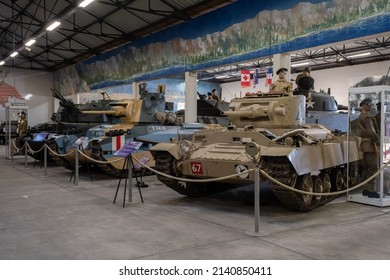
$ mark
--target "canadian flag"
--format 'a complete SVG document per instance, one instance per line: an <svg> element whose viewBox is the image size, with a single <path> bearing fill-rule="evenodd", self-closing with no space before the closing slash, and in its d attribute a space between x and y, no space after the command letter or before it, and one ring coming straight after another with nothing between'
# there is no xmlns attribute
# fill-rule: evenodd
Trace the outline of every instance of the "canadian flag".
<svg viewBox="0 0 390 280"><path fill-rule="evenodd" d="M116 136L112 137L112 150L115 151L119 150L125 143L125 135L118 135L120 136Z"/></svg>
<svg viewBox="0 0 390 280"><path fill-rule="evenodd" d="M250 87L251 85L250 70L241 70L241 87L243 88Z"/></svg>

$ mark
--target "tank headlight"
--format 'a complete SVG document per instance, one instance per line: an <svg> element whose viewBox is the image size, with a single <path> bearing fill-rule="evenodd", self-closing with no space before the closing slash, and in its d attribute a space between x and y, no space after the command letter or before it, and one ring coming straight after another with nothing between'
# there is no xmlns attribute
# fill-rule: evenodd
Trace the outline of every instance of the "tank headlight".
<svg viewBox="0 0 390 280"><path fill-rule="evenodd" d="M180 144L180 149L183 154L189 154L191 146L191 142L187 140L183 140L185 141L181 141Z"/></svg>

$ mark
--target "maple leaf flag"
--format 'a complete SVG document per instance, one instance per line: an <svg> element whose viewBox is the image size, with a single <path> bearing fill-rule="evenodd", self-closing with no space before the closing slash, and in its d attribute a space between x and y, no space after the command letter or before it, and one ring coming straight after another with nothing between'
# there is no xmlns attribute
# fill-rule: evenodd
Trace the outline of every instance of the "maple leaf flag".
<svg viewBox="0 0 390 280"><path fill-rule="evenodd" d="M241 70L241 87L243 88L250 87L251 85L250 70Z"/></svg>
<svg viewBox="0 0 390 280"><path fill-rule="evenodd" d="M267 70L266 75L265 86L270 86L268 85L272 84L273 71L272 67L269 67Z"/></svg>

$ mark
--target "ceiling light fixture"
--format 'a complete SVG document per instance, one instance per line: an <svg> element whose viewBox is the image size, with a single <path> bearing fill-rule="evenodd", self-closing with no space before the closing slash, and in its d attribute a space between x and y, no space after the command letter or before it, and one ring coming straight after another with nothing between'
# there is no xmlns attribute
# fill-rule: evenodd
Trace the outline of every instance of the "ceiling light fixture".
<svg viewBox="0 0 390 280"><path fill-rule="evenodd" d="M367 53L363 53L352 55L347 56L347 58L354 58L368 56L372 53L370 52L365 52Z"/></svg>
<svg viewBox="0 0 390 280"><path fill-rule="evenodd" d="M5 64L5 61L1 61L0 64L0 66Z"/></svg>
<svg viewBox="0 0 390 280"><path fill-rule="evenodd" d="M27 94L23 97L27 100L30 100L33 95L30 93Z"/></svg>
<svg viewBox="0 0 390 280"><path fill-rule="evenodd" d="M16 52L13 52L10 56L10 57L14 57L18 55L18 52L14 51Z"/></svg>
<svg viewBox="0 0 390 280"><path fill-rule="evenodd" d="M28 41L28 42L24 45L28 47L34 44L36 41L35 39L32 39Z"/></svg>
<svg viewBox="0 0 390 280"><path fill-rule="evenodd" d="M59 21L57 21L53 22L49 27L48 26L46 30L51 31L53 30L61 24Z"/></svg>
<svg viewBox="0 0 390 280"><path fill-rule="evenodd" d="M90 3L94 1L95 0L86 0L82 1L79 5L79 7L83 7L84 8L90 4Z"/></svg>
<svg viewBox="0 0 390 280"><path fill-rule="evenodd" d="M303 62L301 63L291 64L291 67L297 67L307 65L309 65L309 62Z"/></svg>

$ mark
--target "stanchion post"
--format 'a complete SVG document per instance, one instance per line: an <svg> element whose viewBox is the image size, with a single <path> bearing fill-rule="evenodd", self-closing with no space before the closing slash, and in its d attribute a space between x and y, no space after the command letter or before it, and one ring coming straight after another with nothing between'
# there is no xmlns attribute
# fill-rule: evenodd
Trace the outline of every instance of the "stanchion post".
<svg viewBox="0 0 390 280"><path fill-rule="evenodd" d="M47 150L47 146L45 142L44 147L44 175L47 176L47 155L48 157Z"/></svg>
<svg viewBox="0 0 390 280"><path fill-rule="evenodd" d="M261 232L260 231L260 173L259 171L260 167L258 163L260 160L261 155L260 146L253 142L248 142L245 147L245 151L248 157L253 160L254 167L254 216L255 230L253 231L246 231L246 235L247 234L251 236L263 236L267 235Z"/></svg>
<svg viewBox="0 0 390 280"><path fill-rule="evenodd" d="M78 148L75 148L74 153L75 151L75 185L78 186L79 174L79 153Z"/></svg>
<svg viewBox="0 0 390 280"><path fill-rule="evenodd" d="M130 153L128 156L127 164L128 172L128 179L127 177L129 189L128 195L128 199L129 203L132 203L132 170L133 172L132 160L130 159L131 155Z"/></svg>
<svg viewBox="0 0 390 280"><path fill-rule="evenodd" d="M25 149L24 153L25 157L25 168L27 168L27 159L28 147L26 146L28 146L26 141L25 139L24 145Z"/></svg>
<svg viewBox="0 0 390 280"><path fill-rule="evenodd" d="M254 174L254 178L255 182L254 186L254 190L255 200L254 198L255 204L255 214L255 233L259 234L260 218L260 184L259 165L257 164L255 165Z"/></svg>

